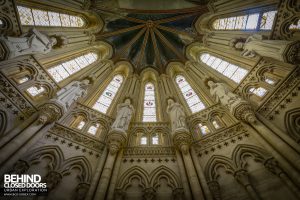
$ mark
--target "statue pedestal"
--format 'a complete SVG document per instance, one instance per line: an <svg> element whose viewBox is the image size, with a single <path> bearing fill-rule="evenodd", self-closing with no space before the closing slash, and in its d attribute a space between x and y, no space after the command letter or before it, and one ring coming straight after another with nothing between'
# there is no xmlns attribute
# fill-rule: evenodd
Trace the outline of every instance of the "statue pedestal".
<svg viewBox="0 0 300 200"><path fill-rule="evenodd" d="M123 146L126 143L127 139L127 135L125 131L121 129L112 129L108 134L108 142L109 152L112 154L114 154L118 152Z"/></svg>

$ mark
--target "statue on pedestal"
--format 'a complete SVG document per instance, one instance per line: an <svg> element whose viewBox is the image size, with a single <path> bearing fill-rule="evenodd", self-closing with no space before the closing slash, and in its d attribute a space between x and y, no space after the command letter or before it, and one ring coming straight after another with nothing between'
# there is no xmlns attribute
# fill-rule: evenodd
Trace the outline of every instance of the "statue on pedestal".
<svg viewBox="0 0 300 200"><path fill-rule="evenodd" d="M43 54L49 53L52 49L53 46L57 44L57 41L55 37L50 37L40 32L34 28L29 31L29 32L22 35L18 37L2 36L0 36L0 41L5 45L9 52L8 53L8 59L14 58L20 56L34 54L42 53Z"/></svg>
<svg viewBox="0 0 300 200"><path fill-rule="evenodd" d="M262 35L256 34L249 36L244 42L243 39L238 39L234 38L229 42L229 46L231 46L238 50L242 51L241 55L245 57L250 57L250 58L254 57L258 55L266 57L270 57L284 62L289 62L293 63L294 62L298 59L300 58L300 52L299 50L300 46L300 42L298 41L275 40L272 40L264 39Z"/></svg>
<svg viewBox="0 0 300 200"><path fill-rule="evenodd" d="M115 129L123 131L127 131L133 114L134 113L134 109L129 98L127 98L124 103L122 103L118 104L117 109L117 113L116 118L114 122L111 127L113 129Z"/></svg>
<svg viewBox="0 0 300 200"><path fill-rule="evenodd" d="M70 83L61 89L57 92L57 95L53 100L64 106L65 109L68 110L72 103L76 101L78 98L83 97L87 94L87 86L89 85L90 81L87 79L86 79L82 81L74 81Z"/></svg>
<svg viewBox="0 0 300 200"><path fill-rule="evenodd" d="M182 105L176 102L175 103L173 99L168 99L168 102L167 111L166 111L170 118L172 130L172 132L175 132L177 130L182 129L189 130L187 129L186 120L186 115L184 111L184 109Z"/></svg>

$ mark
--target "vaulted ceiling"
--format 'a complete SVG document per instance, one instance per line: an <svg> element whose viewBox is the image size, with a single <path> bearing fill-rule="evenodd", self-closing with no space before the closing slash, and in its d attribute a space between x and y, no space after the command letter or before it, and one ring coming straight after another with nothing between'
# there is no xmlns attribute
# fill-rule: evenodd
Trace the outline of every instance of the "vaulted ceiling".
<svg viewBox="0 0 300 200"><path fill-rule="evenodd" d="M194 23L197 18L206 11L206 7L200 6L196 6L193 8L176 10L135 10L125 11L121 9L114 9L96 8L97 11L105 21L105 26L101 33L97 34L97 40L102 40L111 44L114 48L114 55L112 59L115 62L122 60L126 60L132 63L137 74L147 67L151 67L155 69L160 73L164 73L167 64L172 61L179 61L183 63L186 61L184 50L186 46L200 37L194 29Z"/></svg>

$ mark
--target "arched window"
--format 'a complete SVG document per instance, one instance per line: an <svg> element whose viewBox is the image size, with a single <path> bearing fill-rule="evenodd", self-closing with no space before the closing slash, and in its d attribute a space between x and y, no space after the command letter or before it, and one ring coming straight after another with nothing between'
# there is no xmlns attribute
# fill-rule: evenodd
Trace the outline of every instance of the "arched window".
<svg viewBox="0 0 300 200"><path fill-rule="evenodd" d="M29 77L25 76L21 78L20 78L17 80L19 84L22 84L28 81L29 81Z"/></svg>
<svg viewBox="0 0 300 200"><path fill-rule="evenodd" d="M35 26L42 26L63 27L83 27L85 24L84 20L81 17L67 14L55 12L43 10L25 7L23 6L17 6L18 12L19 12L20 20L22 25Z"/></svg>
<svg viewBox="0 0 300 200"><path fill-rule="evenodd" d="M220 123L216 120L213 120L212 123L215 129L217 129L221 128L221 127Z"/></svg>
<svg viewBox="0 0 300 200"><path fill-rule="evenodd" d="M56 66L49 68L48 71L53 78L54 78L56 82L59 82L65 79L71 75L77 72L93 63L98 59L98 55L95 53L88 53L84 55L71 60L65 62Z"/></svg>
<svg viewBox="0 0 300 200"><path fill-rule="evenodd" d="M277 82L276 81L270 78L266 78L265 81L267 83L271 85L273 85Z"/></svg>
<svg viewBox="0 0 300 200"><path fill-rule="evenodd" d="M141 145L147 145L147 137L146 136L142 136L140 142Z"/></svg>
<svg viewBox="0 0 300 200"><path fill-rule="evenodd" d="M213 28L216 30L271 30L272 28L275 17L277 11L266 11L268 12L251 13L251 14L236 16L226 18L216 19L213 23Z"/></svg>
<svg viewBox="0 0 300 200"><path fill-rule="evenodd" d="M155 122L157 121L156 116L156 110L155 93L155 88L153 84L151 83L147 83L145 86L144 102L143 115L143 122Z"/></svg>
<svg viewBox="0 0 300 200"><path fill-rule="evenodd" d="M98 122L97 124L90 126L87 132L93 135L95 135L96 134L98 129L100 125Z"/></svg>
<svg viewBox="0 0 300 200"><path fill-rule="evenodd" d="M123 76L121 75L115 75L112 80L103 92L99 98L96 102L93 107L93 109L97 110L105 114L107 111L117 93L123 81Z"/></svg>
<svg viewBox="0 0 300 200"><path fill-rule="evenodd" d="M158 135L154 135L153 137L152 135L152 144L154 145L158 145L159 143L159 139Z"/></svg>
<svg viewBox="0 0 300 200"><path fill-rule="evenodd" d="M300 30L300 19L299 21L298 19L297 24L291 24L289 28L291 30Z"/></svg>
<svg viewBox="0 0 300 200"><path fill-rule="evenodd" d="M205 135L209 133L210 133L210 132L209 128L205 125L202 125L200 122L198 125L201 133L203 134L201 135Z"/></svg>
<svg viewBox="0 0 300 200"><path fill-rule="evenodd" d="M40 87L34 86L30 87L27 89L27 91L30 95L34 97L44 92L45 90L45 88L41 86Z"/></svg>
<svg viewBox="0 0 300 200"><path fill-rule="evenodd" d="M261 87L256 88L252 87L249 89L250 92L258 96L258 97L262 97L266 95L267 91L265 88Z"/></svg>
<svg viewBox="0 0 300 200"><path fill-rule="evenodd" d="M207 53L204 53L200 55L200 57L201 61L207 65L225 76L229 78L237 83L241 83L240 82L247 74L248 72L249 71L240 67L227 62L221 59L211 55Z"/></svg>
<svg viewBox="0 0 300 200"><path fill-rule="evenodd" d="M176 82L182 93L189 107L193 114L194 113L204 109L205 107L205 106L193 89L192 89L190 85L183 76L179 75L177 76L176 77Z"/></svg>
<svg viewBox="0 0 300 200"><path fill-rule="evenodd" d="M86 123L85 121L80 121L78 125L77 124L77 129L82 130L83 126L84 127Z"/></svg>

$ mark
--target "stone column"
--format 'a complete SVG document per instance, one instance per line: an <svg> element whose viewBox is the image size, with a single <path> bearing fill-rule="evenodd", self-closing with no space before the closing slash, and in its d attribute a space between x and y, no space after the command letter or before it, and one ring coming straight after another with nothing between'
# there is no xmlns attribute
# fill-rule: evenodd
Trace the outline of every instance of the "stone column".
<svg viewBox="0 0 300 200"><path fill-rule="evenodd" d="M123 155L123 149L121 149L118 154L112 176L111 180L109 186L110 184L107 197L107 200L113 200L114 198L114 193L117 182L117 180L118 176L121 163Z"/></svg>
<svg viewBox="0 0 300 200"><path fill-rule="evenodd" d="M95 174L94 175L88 192L85 198L85 200L92 200L93 197L96 189L97 189L99 178L100 180L101 173L103 169L104 164L107 157L107 153L108 153L107 147L106 146L101 155L101 157L98 163Z"/></svg>
<svg viewBox="0 0 300 200"><path fill-rule="evenodd" d="M144 192L143 197L144 200L155 200L156 198L156 190L153 188L147 188L142 192Z"/></svg>
<svg viewBox="0 0 300 200"><path fill-rule="evenodd" d="M222 200L221 196L220 187L219 183L215 180L211 181L210 181L207 183L210 190L213 196L213 199L216 200Z"/></svg>
<svg viewBox="0 0 300 200"><path fill-rule="evenodd" d="M194 166L189 150L189 147L192 140L190 133L185 129L178 129L174 132L173 139L174 143L177 148L181 151L188 177L194 199L204 200L205 199L199 182Z"/></svg>
<svg viewBox="0 0 300 200"><path fill-rule="evenodd" d="M42 105L39 109L39 118L30 125L22 132L18 135L11 141L1 148L1 152L6 152L1 154L0 155L0 164L1 162L0 174L6 173L13 164L19 160L22 155L34 144L53 126L54 122L61 118L65 112L64 108L58 104L52 103L47 103Z"/></svg>
<svg viewBox="0 0 300 200"><path fill-rule="evenodd" d="M109 153L106 160L104 168L101 175L96 193L94 200L104 200L108 189L109 182L111 177L112 171L115 161L118 151L121 149L127 140L127 136L125 132L119 129L113 129L109 132L108 137L108 145Z"/></svg>
<svg viewBox="0 0 300 200"><path fill-rule="evenodd" d="M256 200L261 200L261 199L258 195L257 193L254 189L252 185L249 180L249 177L247 171L243 169L239 169L241 170L237 170L234 174L235 179L242 185L244 186L247 192L251 198L251 199Z"/></svg>
<svg viewBox="0 0 300 200"><path fill-rule="evenodd" d="M184 195L186 200L192 199L191 190L190 192L189 182L188 182L186 173L185 169L180 152L176 149L176 153L177 163L179 168L180 176L184 191Z"/></svg>
<svg viewBox="0 0 300 200"><path fill-rule="evenodd" d="M199 178L200 183L202 187L204 193L207 200L212 200L212 196L207 184L205 176L203 172L203 170L200 164L199 165L199 160L197 156L194 148L191 148L191 154L195 167L197 173Z"/></svg>
<svg viewBox="0 0 300 200"><path fill-rule="evenodd" d="M269 158L271 159L267 159L264 163L264 166L271 172L279 177L288 187L294 194L294 195L300 199L300 191L297 187L290 179L286 174L280 167L277 162L274 158Z"/></svg>

